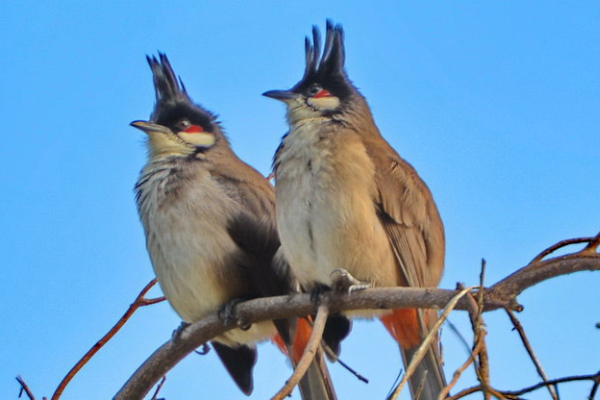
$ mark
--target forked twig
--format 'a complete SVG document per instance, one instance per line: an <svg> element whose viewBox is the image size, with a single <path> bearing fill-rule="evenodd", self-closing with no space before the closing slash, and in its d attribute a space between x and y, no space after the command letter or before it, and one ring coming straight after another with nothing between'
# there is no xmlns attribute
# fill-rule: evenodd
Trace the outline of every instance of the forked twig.
<svg viewBox="0 0 600 400"><path fill-rule="evenodd" d="M565 247L570 245L583 243L592 241L595 238L589 237L584 237L582 238L576 238L563 240L551 246L544 250L535 257L529 264L530 265L541 261L547 256L561 248Z"/></svg>
<svg viewBox="0 0 600 400"><path fill-rule="evenodd" d="M19 374L16 378L16 379L19 383L21 386L20 392L18 397L20 398L21 397L23 392L27 395L30 400L35 400L35 398L28 386L24 380Z"/></svg>
<svg viewBox="0 0 600 400"><path fill-rule="evenodd" d="M397 399L401 391L408 381L425 355L436 336L441 326L456 305L458 301L476 287L470 287L464 289L454 296L446 306L438 319L414 355L402 379L392 394L388 399L393 400Z"/></svg>
<svg viewBox="0 0 600 400"><path fill-rule="evenodd" d="M316 317L314 322L312 331L305 349L300 360L296 366L292 375L281 390L274 395L270 400L282 400L289 395L305 374L314 358L315 355L320 344L326 321L329 313L327 305L321 304L318 309Z"/></svg>
<svg viewBox="0 0 600 400"><path fill-rule="evenodd" d="M535 385L527 387L523 389L515 391L499 391L502 395L509 399L518 399L520 395L531 392L550 385L557 385L563 383L590 380L594 382L594 386L590 394L589 399L593 399L593 395L595 395L595 391L600 383L600 370L594 374L573 376L550 380L545 382L541 382ZM484 390L480 384L479 385L464 389L458 393L443 400L458 400L468 395Z"/></svg>
<svg viewBox="0 0 600 400"><path fill-rule="evenodd" d="M548 382L548 378L532 348L530 343L525 333L524 329L522 325L511 310L507 309L505 311L509 317L515 329L517 330L525 348L535 366L538 373L544 382ZM559 400L558 394L554 385L548 385L547 387L551 396L555 400Z"/></svg>
<svg viewBox="0 0 600 400"><path fill-rule="evenodd" d="M481 344L478 353L479 364L476 372L484 388L484 399L488 399L493 390L489 382L489 360L485 338L487 332L484 326L482 312L483 314L484 294L484 288L486 265L485 259L481 259L481 266L479 291L476 304L475 315L471 312L470 315L474 334L477 342ZM473 303L473 297L470 293L467 298Z"/></svg>
<svg viewBox="0 0 600 400"><path fill-rule="evenodd" d="M65 388L72 379L87 362L117 333L139 307L145 306L157 303L166 300L162 297L153 299L147 299L143 296L157 283L156 277L145 286L128 309L115 325L110 329L108 333L101 338L75 365L67 374L60 383L52 396L51 400L58 400Z"/></svg>
<svg viewBox="0 0 600 400"><path fill-rule="evenodd" d="M477 341L481 343L478 353L479 364L476 370L476 374L484 394L484 399L489 399L491 395L499 399L504 399L505 397L499 392L492 387L489 381L489 359L485 340L486 330L482 321L482 316L483 308L479 308L478 304L471 293L467 293L467 298L471 305L469 312L470 319L472 324L472 328ZM483 262L483 269L485 265Z"/></svg>
<svg viewBox="0 0 600 400"><path fill-rule="evenodd" d="M562 383L571 382L590 380L594 381L596 386L600 379L600 370L594 374L573 376L550 380L545 382L541 382L535 385L530 386L520 390L512 391L502 391L502 393L506 395L515 397L527 393L534 391L549 385L554 385Z"/></svg>
<svg viewBox="0 0 600 400"><path fill-rule="evenodd" d="M600 244L600 231L595 237L590 240L588 245L580 252L584 253L596 253Z"/></svg>

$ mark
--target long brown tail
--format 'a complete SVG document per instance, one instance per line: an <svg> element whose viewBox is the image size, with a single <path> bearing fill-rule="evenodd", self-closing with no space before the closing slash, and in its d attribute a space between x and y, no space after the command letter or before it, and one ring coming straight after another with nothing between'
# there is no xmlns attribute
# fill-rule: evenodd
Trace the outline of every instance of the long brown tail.
<svg viewBox="0 0 600 400"><path fill-rule="evenodd" d="M325 360L322 348L319 346L314 358L309 367L306 373L299 384L302 400L337 400L337 398ZM273 341L284 354L289 355L294 366L298 363L304 351L312 330L310 323L304 319L298 319L293 342L291 346L286 346L278 335L273 338Z"/></svg>
<svg viewBox="0 0 600 400"><path fill-rule="evenodd" d="M419 320L419 315L416 309L396 309L391 313L380 318L382 322L392 336L399 344L405 367L410 363L421 342L423 330L421 326L431 326L425 321L422 325ZM413 399L426 400L437 400L442 389L446 386L446 382L442 367L441 358L439 354L439 340L435 340L437 341L431 346L413 374L409 380L410 391ZM435 312L429 312L425 311L426 320L435 320Z"/></svg>

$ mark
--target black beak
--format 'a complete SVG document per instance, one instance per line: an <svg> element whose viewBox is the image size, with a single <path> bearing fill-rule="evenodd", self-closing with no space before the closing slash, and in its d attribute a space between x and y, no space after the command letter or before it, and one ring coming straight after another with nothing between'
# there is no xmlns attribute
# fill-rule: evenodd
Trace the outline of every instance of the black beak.
<svg viewBox="0 0 600 400"><path fill-rule="evenodd" d="M299 96L295 93L290 91L280 90L272 90L270 91L265 92L264 91L263 96L286 102L285 101L291 100Z"/></svg>
<svg viewBox="0 0 600 400"><path fill-rule="evenodd" d="M168 128L148 121L137 120L132 122L131 121L130 125L139 129L145 132L146 133L155 132L159 132L166 133L171 131Z"/></svg>

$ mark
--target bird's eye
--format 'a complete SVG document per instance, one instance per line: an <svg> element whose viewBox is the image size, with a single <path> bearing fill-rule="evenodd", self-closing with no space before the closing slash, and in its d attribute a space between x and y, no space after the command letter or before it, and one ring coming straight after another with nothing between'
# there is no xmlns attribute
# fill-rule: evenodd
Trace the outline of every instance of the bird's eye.
<svg viewBox="0 0 600 400"><path fill-rule="evenodd" d="M190 127L191 126L191 122L186 118L182 118L177 122L176 126L182 130L184 130Z"/></svg>
<svg viewBox="0 0 600 400"><path fill-rule="evenodd" d="M322 89L322 88L319 84L315 83L309 87L308 92L309 96L313 96L320 92Z"/></svg>

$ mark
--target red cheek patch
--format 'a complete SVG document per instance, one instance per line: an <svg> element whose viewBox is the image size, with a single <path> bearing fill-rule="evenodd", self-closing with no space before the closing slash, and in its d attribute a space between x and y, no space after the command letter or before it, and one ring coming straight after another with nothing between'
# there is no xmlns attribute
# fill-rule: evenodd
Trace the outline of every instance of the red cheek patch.
<svg viewBox="0 0 600 400"><path fill-rule="evenodd" d="M191 126L184 130L183 131L183 132L188 133L199 133L204 131L202 127L197 125L191 125Z"/></svg>
<svg viewBox="0 0 600 400"><path fill-rule="evenodd" d="M332 96L330 92L324 89L322 89L314 95L313 98L331 97Z"/></svg>

